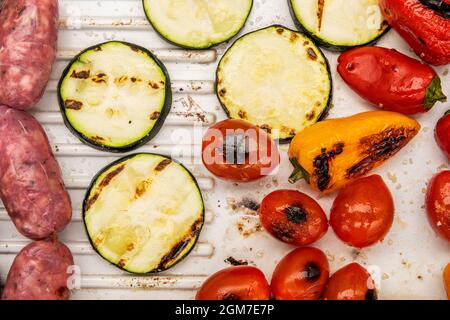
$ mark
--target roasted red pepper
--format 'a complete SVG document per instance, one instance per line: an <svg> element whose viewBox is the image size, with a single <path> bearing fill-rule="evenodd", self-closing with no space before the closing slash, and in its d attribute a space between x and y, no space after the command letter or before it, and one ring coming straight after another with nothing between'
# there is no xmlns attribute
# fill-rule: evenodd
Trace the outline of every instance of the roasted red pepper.
<svg viewBox="0 0 450 320"><path fill-rule="evenodd" d="M385 18L388 22L404 39L412 48L417 55L426 62L435 65L444 65L450 63L450 20L448 14L448 0L443 1L423 0L380 0L380 7Z"/></svg>
<svg viewBox="0 0 450 320"><path fill-rule="evenodd" d="M437 142L439 146L450 161L450 110L445 113L445 115L438 122L435 129L435 137Z"/></svg>
<svg viewBox="0 0 450 320"><path fill-rule="evenodd" d="M347 84L362 97L379 107L386 110L409 114L423 113L429 111L437 101L446 101L446 96L442 93L441 81L434 69L420 61L411 58L395 50L378 47L362 47L347 51L338 58L338 72Z"/></svg>

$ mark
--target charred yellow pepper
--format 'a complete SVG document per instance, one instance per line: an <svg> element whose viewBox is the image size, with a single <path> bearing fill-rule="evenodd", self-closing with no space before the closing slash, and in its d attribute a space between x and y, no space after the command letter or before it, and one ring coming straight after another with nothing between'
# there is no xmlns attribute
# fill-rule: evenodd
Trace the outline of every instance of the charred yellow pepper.
<svg viewBox="0 0 450 320"><path fill-rule="evenodd" d="M295 169L289 180L293 183L304 177L314 190L326 193L334 191L344 186L353 180L366 174L371 170L381 165L388 159L392 157L414 137L420 131L420 125L417 121L399 113L382 111L361 113L347 118L333 119L319 122L305 129L296 135L290 144L289 155L290 159Z"/></svg>

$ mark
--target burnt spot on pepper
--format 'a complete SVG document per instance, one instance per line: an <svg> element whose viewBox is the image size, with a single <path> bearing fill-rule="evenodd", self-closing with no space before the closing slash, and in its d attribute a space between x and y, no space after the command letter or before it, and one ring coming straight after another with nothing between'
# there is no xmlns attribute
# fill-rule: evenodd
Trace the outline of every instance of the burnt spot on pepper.
<svg viewBox="0 0 450 320"><path fill-rule="evenodd" d="M158 172L160 172L164 170L168 165L172 163L172 160L170 159L165 159L163 160L156 166L154 170Z"/></svg>
<svg viewBox="0 0 450 320"><path fill-rule="evenodd" d="M372 170L377 163L381 161L384 161L390 158L394 155L410 141L415 135L417 133L415 129L401 128L390 128L378 134L362 138L360 141L362 148L363 159L351 167L347 171L347 178L353 178L361 176Z"/></svg>
<svg viewBox="0 0 450 320"><path fill-rule="evenodd" d="M80 79L88 79L90 76L90 70L83 70L78 72L75 70L73 70L72 74L70 76L71 78Z"/></svg>
<svg viewBox="0 0 450 320"><path fill-rule="evenodd" d="M70 292L70 290L66 287L61 287L56 290L56 295L61 298L65 298L69 296Z"/></svg>
<svg viewBox="0 0 450 320"><path fill-rule="evenodd" d="M305 268L306 278L309 281L313 282L319 279L319 278L321 274L320 269L315 263L311 262L307 264Z"/></svg>
<svg viewBox="0 0 450 320"><path fill-rule="evenodd" d="M346 66L346 68L349 72L350 70L350 72L355 70L355 67L353 63L348 63Z"/></svg>
<svg viewBox="0 0 450 320"><path fill-rule="evenodd" d="M291 222L295 224L300 224L306 222L306 221L308 217L308 212L300 205L294 205L287 207L284 211L285 215L289 222Z"/></svg>
<svg viewBox="0 0 450 320"><path fill-rule="evenodd" d="M366 294L365 296L365 300L378 300L378 296L377 291L373 289L369 289Z"/></svg>
<svg viewBox="0 0 450 320"><path fill-rule="evenodd" d="M160 117L161 113L159 112L154 112L150 115L149 119L153 121L158 119Z"/></svg>
<svg viewBox="0 0 450 320"><path fill-rule="evenodd" d="M317 55L315 51L313 50L315 49L309 48L307 50L307 54L310 59L314 61L317 60Z"/></svg>
<svg viewBox="0 0 450 320"><path fill-rule="evenodd" d="M82 102L70 99L68 99L64 101L64 106L66 109L77 110L81 110L83 106L83 104Z"/></svg>
<svg viewBox="0 0 450 320"><path fill-rule="evenodd" d="M101 181L99 185L100 191L110 183L114 177L115 177L121 172L122 172L125 167L125 165L121 165L115 169L107 174L103 180Z"/></svg>
<svg viewBox="0 0 450 320"><path fill-rule="evenodd" d="M317 178L317 185L320 191L324 191L328 187L331 177L329 171L330 161L338 155L342 154L344 147L344 143L341 142L334 145L333 149L329 151L325 148L321 149L321 154L315 158L313 162L313 166L315 169L314 174Z"/></svg>

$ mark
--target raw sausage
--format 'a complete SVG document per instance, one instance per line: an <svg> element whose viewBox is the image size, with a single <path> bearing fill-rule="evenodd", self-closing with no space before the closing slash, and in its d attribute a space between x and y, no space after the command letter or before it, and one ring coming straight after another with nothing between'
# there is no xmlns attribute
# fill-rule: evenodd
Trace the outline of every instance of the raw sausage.
<svg viewBox="0 0 450 320"><path fill-rule="evenodd" d="M49 79L53 62L56 54L56 50L58 19L58 0L5 0L0 3L0 104L25 111L35 105L41 97Z"/></svg>
<svg viewBox="0 0 450 320"><path fill-rule="evenodd" d="M59 165L53 155L46 134L41 126L34 117L25 112L0 106L0 196L9 215L19 231L25 236L35 240L47 238L62 230L70 222L72 211L69 196L64 186Z"/></svg>
<svg viewBox="0 0 450 320"><path fill-rule="evenodd" d="M68 281L70 276L69 267L74 265L72 254L68 248L63 244L56 240L48 240L30 243L17 255L8 274L2 297L5 300L67 300L70 296L70 291L68 287Z"/></svg>

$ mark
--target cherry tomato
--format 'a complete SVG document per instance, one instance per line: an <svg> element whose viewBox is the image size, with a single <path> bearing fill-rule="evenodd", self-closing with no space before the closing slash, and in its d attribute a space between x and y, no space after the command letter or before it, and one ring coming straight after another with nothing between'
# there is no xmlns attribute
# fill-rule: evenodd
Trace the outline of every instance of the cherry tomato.
<svg viewBox="0 0 450 320"><path fill-rule="evenodd" d="M449 263L444 270L443 276L444 280L444 284L447 294L448 300L450 300L450 263Z"/></svg>
<svg viewBox="0 0 450 320"><path fill-rule="evenodd" d="M324 295L324 300L377 300L377 292L374 281L366 269L357 263L351 263L334 273L329 280Z"/></svg>
<svg viewBox="0 0 450 320"><path fill-rule="evenodd" d="M257 268L249 266L235 266L220 271L209 277L198 291L196 296L196 300L268 300L270 297L270 287L263 273Z"/></svg>
<svg viewBox="0 0 450 320"><path fill-rule="evenodd" d="M239 182L252 181L268 175L277 167L280 162L280 155L276 145L268 134L263 130L243 120L238 120L230 119L218 123L210 127L203 138L202 149L202 159L204 164L209 171L215 175L226 180Z"/></svg>
<svg viewBox="0 0 450 320"><path fill-rule="evenodd" d="M446 113L438 122L435 129L435 138L439 146L450 161L450 110L446 112Z"/></svg>
<svg viewBox="0 0 450 320"><path fill-rule="evenodd" d="M411 58L393 49L378 47L368 46L353 49L345 52L339 57L337 70L345 82L357 93L363 98L380 108L405 114L423 113L428 111L439 101L446 101L446 96L442 93L441 80L434 69L420 61Z"/></svg>
<svg viewBox="0 0 450 320"><path fill-rule="evenodd" d="M320 239L328 230L328 221L325 213L317 202L307 195L295 190L279 190L271 193L264 198L261 204L259 211L260 220L264 228L272 235L278 239L286 243L299 246L308 245Z"/></svg>
<svg viewBox="0 0 450 320"><path fill-rule="evenodd" d="M356 180L342 189L336 198L331 209L330 222L333 229L336 234L341 240L350 245L359 248L370 246L383 239L390 229L392 225L394 216L394 204L392 196L389 190L383 180L379 175L373 175Z"/></svg>
<svg viewBox="0 0 450 320"><path fill-rule="evenodd" d="M426 196L426 205L429 221L434 230L443 238L450 241L450 171L443 171L432 178L428 186L428 190Z"/></svg>
<svg viewBox="0 0 450 320"><path fill-rule="evenodd" d="M326 256L321 250L310 247L303 247L294 250L282 259L278 264L272 276L271 287L272 293L277 300L315 300L321 298L329 277L329 265Z"/></svg>

